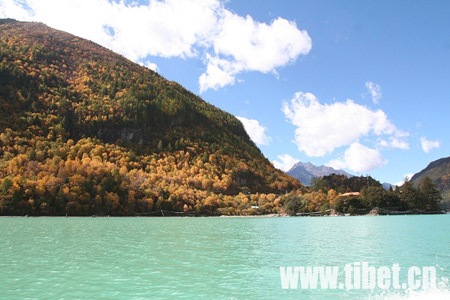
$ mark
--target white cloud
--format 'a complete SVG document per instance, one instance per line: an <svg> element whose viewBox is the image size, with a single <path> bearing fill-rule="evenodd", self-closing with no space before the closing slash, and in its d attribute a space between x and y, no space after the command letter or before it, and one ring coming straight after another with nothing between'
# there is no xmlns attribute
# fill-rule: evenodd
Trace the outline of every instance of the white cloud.
<svg viewBox="0 0 450 300"><path fill-rule="evenodd" d="M76 0L24 0L30 9L28 17L24 18L23 15L18 15L4 5L0 6L2 14L15 18L30 20L41 21L50 26L93 40L122 54L134 61L142 59L149 55L168 57L191 57L196 55L195 45L210 34L217 22L217 11L222 7L220 2L212 0L173 0L159 1L151 0L148 5L126 4L122 1L118 2L103 0L80 1ZM109 29L113 29L115 34L111 35ZM14 1L5 0L10 3ZM21 5L16 3L16 7Z"/></svg>
<svg viewBox="0 0 450 300"><path fill-rule="evenodd" d="M306 55L310 50L312 46L311 39L306 31L299 30L294 22L291 22L282 18L278 18L272 21L271 25L254 21L251 16L242 17L232 13L224 9L217 34L211 41L213 46L215 56L209 55L206 56L207 66L207 72L203 74L200 80L200 92L204 91L210 88L217 89L217 88L234 82L237 74L244 71L258 71L264 73L272 72L276 73L276 69L293 61L301 54Z"/></svg>
<svg viewBox="0 0 450 300"><path fill-rule="evenodd" d="M282 170L286 172L290 170L293 166L295 164L301 160L294 158L288 154L283 154L285 155L281 155L277 156L280 161L274 160L272 162L275 167Z"/></svg>
<svg viewBox="0 0 450 300"><path fill-rule="evenodd" d="M148 60L145 64L146 67L156 72L157 70L158 72L158 68L157 64L153 63L149 61Z"/></svg>
<svg viewBox="0 0 450 300"><path fill-rule="evenodd" d="M21 20L28 20L29 18L29 13L25 6L24 5L13 0L4 0L0 2L0 18L13 18Z"/></svg>
<svg viewBox="0 0 450 300"><path fill-rule="evenodd" d="M249 119L242 117L237 117L243 124L246 131L252 140L258 145L267 145L271 142L271 137L266 134L266 132L267 128L259 124L258 120Z"/></svg>
<svg viewBox="0 0 450 300"><path fill-rule="evenodd" d="M140 65L146 67L151 70L155 71L156 72L158 71L158 67L157 64L153 63L149 61L144 61L146 62L139 62Z"/></svg>
<svg viewBox="0 0 450 300"><path fill-rule="evenodd" d="M383 140L382 139L379 143L379 145L383 147L399 149L404 150L409 150L409 143L406 141L402 139L397 137L391 136L390 138L389 136L389 141Z"/></svg>
<svg viewBox="0 0 450 300"><path fill-rule="evenodd" d="M327 165L337 169L347 168L355 172L362 173L370 171L379 167L385 164L386 162L379 151L375 149L372 149L358 143L353 143L345 152L344 160L336 160L330 161Z"/></svg>
<svg viewBox="0 0 450 300"><path fill-rule="evenodd" d="M313 94L309 93L297 92L290 103L284 102L281 109L291 124L297 127L295 131L295 142L299 150L304 152L309 156L323 156L332 152L337 148L342 146L346 146L356 142L362 137L372 135L380 136L387 135L398 137L406 136L407 133L398 130L394 124L390 121L382 110L373 111L366 107L358 104L351 100L329 104L321 104Z"/></svg>
<svg viewBox="0 0 450 300"><path fill-rule="evenodd" d="M425 153L429 153L432 149L437 148L439 148L441 144L441 142L437 140L435 141L428 140L424 137L423 137L420 139L422 148Z"/></svg>
<svg viewBox="0 0 450 300"><path fill-rule="evenodd" d="M229 61L216 57L212 57L208 54L206 54L206 60L207 68L206 72L201 75L199 79L200 93L202 93L208 89L212 89L216 90L223 87L227 85L233 85L235 81L235 76L236 72L233 69L233 65Z"/></svg>
<svg viewBox="0 0 450 300"><path fill-rule="evenodd" d="M150 56L189 58L194 57L201 58L206 66L206 71L199 79L200 91L204 92L208 89L217 89L235 82L238 74L245 71L257 71L265 73L275 72L278 68L296 60L299 55L306 55L311 49L311 39L306 31L298 29L296 23L282 18L276 18L269 24L257 22L250 16L242 17L226 9L221 0L151 0L145 5L139 5L134 2L127 4L123 1L93 0L88 1L70 0L25 0L21 1L3 0L0 4L0 17L8 17L26 21L41 21L52 27L69 32L94 41L119 53L136 62L144 62Z"/></svg>
<svg viewBox="0 0 450 300"><path fill-rule="evenodd" d="M346 160L336 159L334 160L332 160L325 164L327 166L332 168L336 170L341 170L348 167L348 164L344 161Z"/></svg>
<svg viewBox="0 0 450 300"><path fill-rule="evenodd" d="M381 99L382 95L381 91L381 87L377 84L369 81L365 83L365 86L370 94L372 98L372 101L376 104L378 104L380 99Z"/></svg>

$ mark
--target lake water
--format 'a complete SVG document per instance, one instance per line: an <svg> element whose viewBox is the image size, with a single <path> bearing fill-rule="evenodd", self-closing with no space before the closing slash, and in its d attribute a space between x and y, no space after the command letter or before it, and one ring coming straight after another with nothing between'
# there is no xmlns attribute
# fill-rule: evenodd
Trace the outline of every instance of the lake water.
<svg viewBox="0 0 450 300"><path fill-rule="evenodd" d="M450 275L450 215L417 216L266 218L101 218L36 218L6 217L0 218L0 299L450 299L448 279ZM397 262L403 270L413 266L437 266L438 285L436 289L413 292L376 289L371 290L323 289L281 289L280 266L336 266L343 270L345 263L366 262L375 266L391 266ZM400 278L406 282L405 275Z"/></svg>

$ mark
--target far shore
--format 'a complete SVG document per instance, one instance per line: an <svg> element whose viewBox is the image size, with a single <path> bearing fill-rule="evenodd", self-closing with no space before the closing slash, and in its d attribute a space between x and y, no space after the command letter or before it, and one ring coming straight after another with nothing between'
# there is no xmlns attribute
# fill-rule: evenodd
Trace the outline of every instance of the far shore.
<svg viewBox="0 0 450 300"><path fill-rule="evenodd" d="M450 214L450 211L443 211L441 212L429 213L415 214L411 213L397 214L370 214L351 215L347 214L319 215L296 215L292 216L285 214L271 214L249 215L201 215L197 216L189 215L167 216L117 216L103 215L81 216L58 216L36 215L37 216L29 215L22 216L12 215L1 215L0 218L36 218L41 217L64 218L129 218L200 218L204 217L235 218L274 218L297 217L346 217L369 216L373 217L376 216L409 216L428 215L439 215Z"/></svg>

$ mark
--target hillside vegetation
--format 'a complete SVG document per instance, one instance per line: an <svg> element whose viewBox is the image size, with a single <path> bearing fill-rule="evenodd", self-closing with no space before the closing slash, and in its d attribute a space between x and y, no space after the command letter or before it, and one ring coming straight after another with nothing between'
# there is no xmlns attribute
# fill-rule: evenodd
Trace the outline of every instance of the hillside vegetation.
<svg viewBox="0 0 450 300"><path fill-rule="evenodd" d="M424 178L429 177L435 185L436 184L439 190L442 194L444 205L448 208L450 208L450 157L442 158L432 162L424 169L418 173L413 176L410 181L416 186L420 185L419 184Z"/></svg>
<svg viewBox="0 0 450 300"><path fill-rule="evenodd" d="M310 190L302 194L291 194L286 196L283 200L283 209L289 214L313 215L340 214L360 215L369 213L378 214L410 214L441 213L441 195L436 185L432 183L431 179L426 176L416 188L410 181L405 182L401 188L385 190L380 182L370 177L358 177L354 176L349 178L344 175L332 174L323 177L314 179Z"/></svg>
<svg viewBox="0 0 450 300"><path fill-rule="evenodd" d="M239 120L233 116L207 103L178 84L167 80L150 70L140 66L94 43L48 27L39 23L25 23L12 20L0 20L0 214L29 215L126 215L149 214L162 210L200 214L246 214L252 211L251 205L259 205L259 213L276 213L282 208L282 199L277 195L304 188L298 181L274 168L250 139Z"/></svg>

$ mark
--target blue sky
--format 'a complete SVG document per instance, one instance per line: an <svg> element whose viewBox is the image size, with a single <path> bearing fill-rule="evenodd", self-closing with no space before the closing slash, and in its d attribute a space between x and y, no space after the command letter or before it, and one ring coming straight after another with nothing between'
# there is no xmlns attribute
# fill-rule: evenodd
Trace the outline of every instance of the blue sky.
<svg viewBox="0 0 450 300"><path fill-rule="evenodd" d="M398 183L408 174L419 172L435 159L449 156L450 68L450 1L360 1L242 0L238 1L198 0L132 1L82 0L0 0L0 17L38 21L92 40L122 54L132 60L156 70L166 78L178 82L210 103L239 117L254 140L269 159L278 167L287 169L297 160L343 168L353 174L369 174L383 182Z"/></svg>

